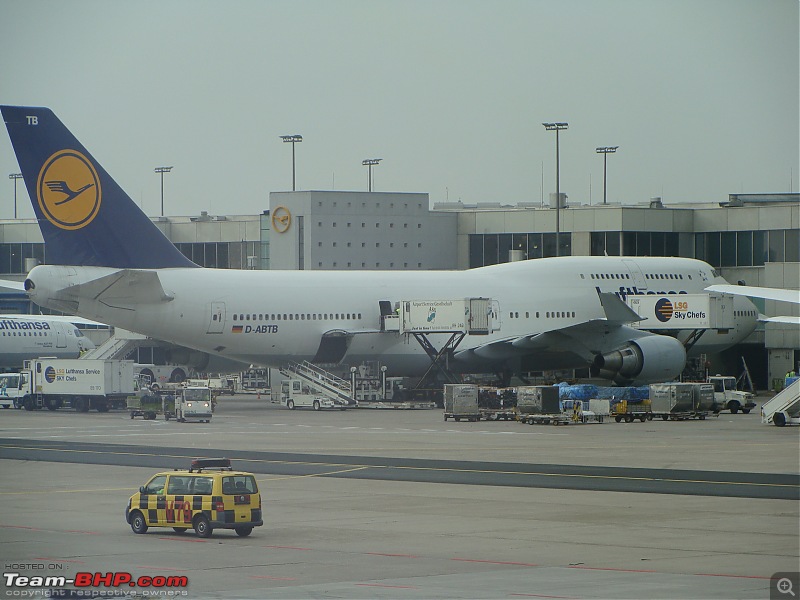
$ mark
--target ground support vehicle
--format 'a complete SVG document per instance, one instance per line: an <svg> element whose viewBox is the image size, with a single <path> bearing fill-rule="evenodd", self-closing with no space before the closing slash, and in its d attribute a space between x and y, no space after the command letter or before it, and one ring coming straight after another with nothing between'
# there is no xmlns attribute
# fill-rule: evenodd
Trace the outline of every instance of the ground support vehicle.
<svg viewBox="0 0 800 600"><path fill-rule="evenodd" d="M80 412L86 412L92 408L105 413L111 408L125 408L128 397L134 394L133 361L126 360L60 359L39 358L25 361L25 369L20 372L18 402L27 410L46 408L50 410L55 410L64 406L70 406Z"/></svg>
<svg viewBox="0 0 800 600"><path fill-rule="evenodd" d="M756 406L754 394L737 389L737 379L732 376L725 376L717 375L708 377L708 383L713 385L714 399L714 411L729 410L733 415L740 411L746 415Z"/></svg>
<svg viewBox="0 0 800 600"><path fill-rule="evenodd" d="M181 390L175 397L174 404L174 409L175 419L179 422L203 422L210 423L213 413L213 404L212 391L208 386L187 387ZM165 412L165 418L170 418Z"/></svg>
<svg viewBox="0 0 800 600"><path fill-rule="evenodd" d="M19 388L21 373L2 373L0 376L0 405L3 409L10 408L21 408L20 399L24 391Z"/></svg>
<svg viewBox="0 0 800 600"><path fill-rule="evenodd" d="M571 413L573 422L587 423L592 422L603 423L605 419L610 415L610 402L606 399L592 399L586 400L562 400L562 408L565 413Z"/></svg>
<svg viewBox="0 0 800 600"><path fill-rule="evenodd" d="M800 378L796 377L786 377L784 385L784 389L771 399L764 403L761 408L761 417L762 423L772 423L776 426L781 427L788 425L800 425Z"/></svg>
<svg viewBox="0 0 800 600"><path fill-rule="evenodd" d="M611 405L610 416L612 416L617 423L624 421L630 423L637 419L642 422L648 420L652 420L652 414L649 401L634 402L626 400L621 400Z"/></svg>
<svg viewBox="0 0 800 600"><path fill-rule="evenodd" d="M493 409L479 408L481 420L491 421L508 420L517 420L518 414L516 408L504 409L503 410L497 409Z"/></svg>
<svg viewBox="0 0 800 600"><path fill-rule="evenodd" d="M481 419L489 421L494 420L517 420L517 388L506 388L490 387L480 386L479 390L478 403Z"/></svg>
<svg viewBox="0 0 800 600"><path fill-rule="evenodd" d="M558 425L572 422L572 414L563 413L559 396L559 388L552 386L520 386L517 391L517 417L520 422L530 424L549 424Z"/></svg>
<svg viewBox="0 0 800 600"><path fill-rule="evenodd" d="M129 499L125 512L125 518L134 533L143 534L151 527L171 527L178 533L183 533L193 527L198 537L209 538L216 529L232 529L241 537L249 536L254 527L263 526L261 495L254 476L250 473L233 470L229 459L193 459L189 470L177 470L157 473Z"/></svg>
<svg viewBox="0 0 800 600"><path fill-rule="evenodd" d="M685 420L696 418L702 420L706 418L714 406L714 394L712 385L703 383L664 383L664 384L650 384L650 406L652 418L659 417L663 420Z"/></svg>
<svg viewBox="0 0 800 600"><path fill-rule="evenodd" d="M166 420L175 417L175 399L174 394L145 393L140 396L129 397L127 401L127 407L129 411L131 419L140 416L147 420L154 420L159 415L163 415Z"/></svg>
<svg viewBox="0 0 800 600"><path fill-rule="evenodd" d="M301 407L309 407L316 411L327 408L344 410L350 406L355 406L355 403L349 404L340 398L329 395L318 393L311 389L311 386L299 379L286 379L281 382L281 403L291 410Z"/></svg>
<svg viewBox="0 0 800 600"><path fill-rule="evenodd" d="M462 384L444 384L444 422L451 418L456 421L467 420L471 422L479 421L481 416L478 404L478 387L474 385Z"/></svg>

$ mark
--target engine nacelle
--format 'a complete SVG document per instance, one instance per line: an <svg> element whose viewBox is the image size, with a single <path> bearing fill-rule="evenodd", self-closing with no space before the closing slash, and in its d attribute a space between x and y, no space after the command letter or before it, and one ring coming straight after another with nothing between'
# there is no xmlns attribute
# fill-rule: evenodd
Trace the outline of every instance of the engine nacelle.
<svg viewBox="0 0 800 600"><path fill-rule="evenodd" d="M644 384L670 381L678 377L684 368L686 360L686 352L682 343L671 337L659 335L653 335L629 341L626 346L606 354L596 356L590 368L591 375L608 379L619 385Z"/></svg>

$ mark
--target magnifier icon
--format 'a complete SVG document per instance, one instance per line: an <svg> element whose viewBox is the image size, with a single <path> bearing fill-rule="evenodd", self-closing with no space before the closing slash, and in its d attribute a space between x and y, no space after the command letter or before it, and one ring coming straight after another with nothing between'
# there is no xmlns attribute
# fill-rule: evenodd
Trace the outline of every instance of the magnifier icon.
<svg viewBox="0 0 800 600"><path fill-rule="evenodd" d="M784 594L788 594L792 596L792 597L796 597L796 595L793 591L793 586L792 581L788 578L781 578L776 582L776 587L779 593Z"/></svg>

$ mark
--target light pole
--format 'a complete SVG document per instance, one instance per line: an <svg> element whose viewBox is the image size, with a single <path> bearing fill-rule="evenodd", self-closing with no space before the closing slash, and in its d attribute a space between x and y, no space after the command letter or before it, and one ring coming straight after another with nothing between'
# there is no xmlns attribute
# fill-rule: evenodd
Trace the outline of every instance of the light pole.
<svg viewBox="0 0 800 600"><path fill-rule="evenodd" d="M295 167L295 144L303 141L302 135L296 134L292 135L285 135L279 136L283 141L285 143L292 143L292 190L296 192L295 176L296 172Z"/></svg>
<svg viewBox="0 0 800 600"><path fill-rule="evenodd" d="M153 172L160 173L161 177L161 216L164 217L164 173L168 173L172 171L172 166L165 166L161 167L156 167Z"/></svg>
<svg viewBox="0 0 800 600"><path fill-rule="evenodd" d="M21 173L16 173L12 174L9 174L9 179L14 180L14 219L17 219L17 180L18 180L24 177Z"/></svg>
<svg viewBox="0 0 800 600"><path fill-rule="evenodd" d="M560 256L560 207L561 203L560 190L560 176L559 153L559 131L568 129L568 123L564 122L558 122L554 123L542 123L546 130L556 132L556 218L556 257Z"/></svg>
<svg viewBox="0 0 800 600"><path fill-rule="evenodd" d="M607 203L606 188L607 166L607 155L610 153L615 153L619 146L612 147L597 147L596 152L604 155L604 189L603 204L606 205Z"/></svg>
<svg viewBox="0 0 800 600"><path fill-rule="evenodd" d="M368 189L370 193L372 190L372 165L377 165L384 159L378 158L373 159L366 159L362 161L362 165L368 166Z"/></svg>

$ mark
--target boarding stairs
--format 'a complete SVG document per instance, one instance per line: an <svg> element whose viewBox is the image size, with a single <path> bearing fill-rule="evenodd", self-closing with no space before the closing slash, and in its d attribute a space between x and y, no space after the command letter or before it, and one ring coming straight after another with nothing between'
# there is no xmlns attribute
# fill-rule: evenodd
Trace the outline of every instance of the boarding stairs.
<svg viewBox="0 0 800 600"><path fill-rule="evenodd" d="M774 416L778 413L784 413L784 422L786 422L785 417L796 417L800 409L800 379L797 379L787 387L771 399L763 404L761 410L761 417L762 423L768 424L773 423Z"/></svg>
<svg viewBox="0 0 800 600"><path fill-rule="evenodd" d="M287 377L301 380L307 383L312 389L316 389L348 402L352 401L353 395L351 383L307 361L300 363L291 363L279 369L282 374Z"/></svg>
<svg viewBox="0 0 800 600"><path fill-rule="evenodd" d="M122 359L127 356L145 340L141 339L121 338L113 336L99 346L85 353L81 358L107 360Z"/></svg>

